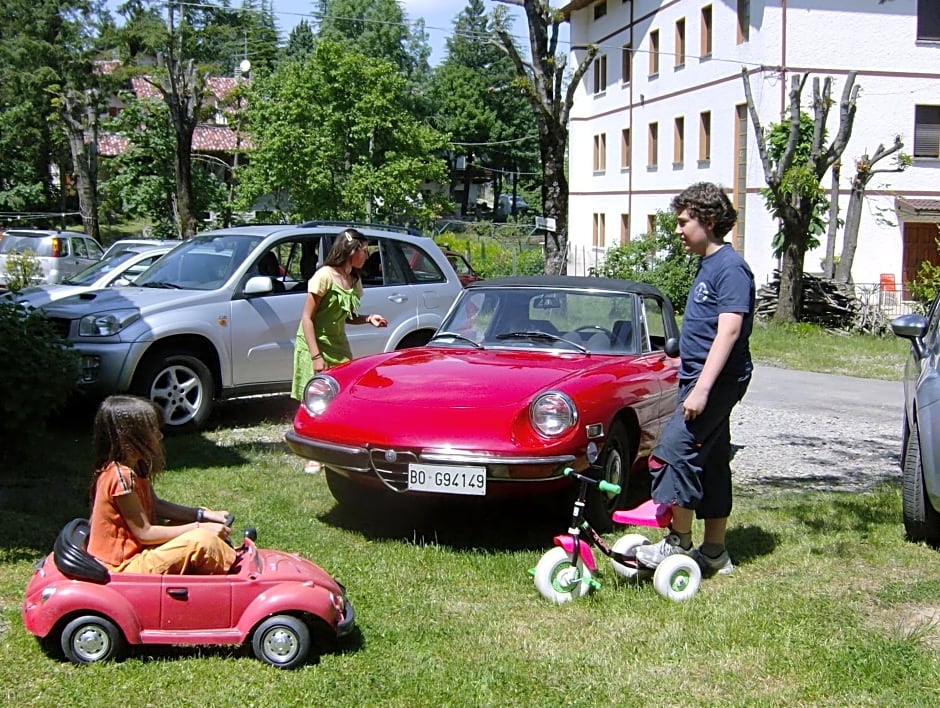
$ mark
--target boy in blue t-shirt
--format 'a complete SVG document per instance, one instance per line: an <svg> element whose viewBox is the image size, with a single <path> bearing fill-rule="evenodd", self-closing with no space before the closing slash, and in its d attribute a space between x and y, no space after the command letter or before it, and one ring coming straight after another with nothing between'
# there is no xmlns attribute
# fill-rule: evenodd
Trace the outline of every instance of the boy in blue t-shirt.
<svg viewBox="0 0 940 708"><path fill-rule="evenodd" d="M752 271L739 253L723 239L735 224L737 215L726 194L717 186L705 182L694 184L673 199L671 206L678 218L677 229L686 251L702 257L686 304L680 339L679 391L677 409L665 425L649 460L654 502L672 505L673 515L669 534L659 543L636 547L637 564L654 569L665 557L677 553L693 555L706 575L731 573L734 567L725 546L727 520L732 509L730 413L747 391L752 369L749 345L755 306L755 286ZM704 539L699 549L693 549L691 529L694 515L704 520Z"/></svg>

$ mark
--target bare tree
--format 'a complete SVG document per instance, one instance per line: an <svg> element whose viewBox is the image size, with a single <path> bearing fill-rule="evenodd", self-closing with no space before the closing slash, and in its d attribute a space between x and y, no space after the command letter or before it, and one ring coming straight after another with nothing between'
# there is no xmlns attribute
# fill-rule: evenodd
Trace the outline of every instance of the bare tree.
<svg viewBox="0 0 940 708"><path fill-rule="evenodd" d="M523 7L527 18L531 59L524 61L502 22L496 22L498 45L510 58L526 89L526 95L534 110L538 129L540 154L543 172L542 205L544 216L556 218L557 230L545 239L545 270L547 274L564 274L567 265L568 215L569 188L566 173L565 158L568 139L568 119L578 85L597 54L597 46L588 46L585 54L566 82L567 60L565 54L558 51L560 25L566 19L561 12L550 7L548 0L497 0L501 3Z"/></svg>
<svg viewBox="0 0 940 708"><path fill-rule="evenodd" d="M879 144L873 155L864 154L855 162L856 174L852 182L849 200L846 211L842 253L835 268L834 279L840 282L850 283L852 267L857 246L862 207L867 185L875 174L882 173L903 172L910 163L910 158L899 151L905 146L899 134L895 138L892 146L885 148L883 144ZM874 169L874 164L893 154L898 154L895 167L887 169Z"/></svg>
<svg viewBox="0 0 940 708"><path fill-rule="evenodd" d="M54 102L63 121L72 158L83 228L85 233L100 241L100 226L98 212L98 141L100 102L100 93L93 89L82 91L68 89L58 96Z"/></svg>
<svg viewBox="0 0 940 708"><path fill-rule="evenodd" d="M836 136L828 146L824 145L828 115L833 102L831 98L832 77L826 77L821 86L818 77L813 80L814 129L808 158L802 163L796 159L800 141L801 97L808 74L791 78L788 112L790 128L787 144L777 160L771 157L765 138L765 132L754 103L747 68L742 68L742 76L747 102L770 195L771 212L781 221L783 238L779 296L775 320L799 322L802 306L802 281L805 255L808 248L812 219L817 207L824 198L820 183L826 171L839 160L845 149L853 127L858 89L854 84L857 73L848 72L840 103L840 121Z"/></svg>

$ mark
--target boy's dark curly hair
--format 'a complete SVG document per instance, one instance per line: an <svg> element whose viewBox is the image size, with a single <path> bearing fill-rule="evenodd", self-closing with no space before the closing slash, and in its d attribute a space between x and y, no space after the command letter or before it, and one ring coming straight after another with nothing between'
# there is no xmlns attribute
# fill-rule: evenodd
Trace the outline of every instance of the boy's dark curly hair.
<svg viewBox="0 0 940 708"><path fill-rule="evenodd" d="M710 222L714 222L713 231L715 236L721 239L733 228L737 218L737 214L728 197L721 187L715 184L707 182L700 182L692 185L684 190L671 201L671 209L678 215L685 209L694 218L704 225Z"/></svg>

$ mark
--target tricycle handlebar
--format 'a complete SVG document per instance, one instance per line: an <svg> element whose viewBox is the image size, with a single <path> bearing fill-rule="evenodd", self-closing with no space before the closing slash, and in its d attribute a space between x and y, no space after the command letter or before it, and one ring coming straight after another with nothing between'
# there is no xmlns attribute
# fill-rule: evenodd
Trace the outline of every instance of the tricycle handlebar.
<svg viewBox="0 0 940 708"><path fill-rule="evenodd" d="M565 468L564 473L565 476L572 477L581 481L596 485L600 491L612 494L620 494L621 490L621 486L616 484L601 480L575 472L572 468Z"/></svg>

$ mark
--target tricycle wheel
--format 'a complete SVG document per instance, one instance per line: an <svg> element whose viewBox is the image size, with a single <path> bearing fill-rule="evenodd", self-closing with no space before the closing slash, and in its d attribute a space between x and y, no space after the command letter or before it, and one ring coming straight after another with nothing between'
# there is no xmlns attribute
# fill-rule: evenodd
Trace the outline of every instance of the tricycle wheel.
<svg viewBox="0 0 940 708"><path fill-rule="evenodd" d="M123 655L125 640L120 630L108 619L94 615L77 617L67 624L61 635L61 647L66 658L75 664L88 664L118 658Z"/></svg>
<svg viewBox="0 0 940 708"><path fill-rule="evenodd" d="M561 604L585 595L590 591L592 575L589 569L585 567L583 561L579 560L577 565L572 565L570 556L562 547L555 547L544 554L536 566L534 578L535 586L543 597L556 603Z"/></svg>
<svg viewBox="0 0 940 708"><path fill-rule="evenodd" d="M649 540L644 536L640 534L627 534L617 540L614 544L611 549L614 553L625 554L641 545L649 544ZM621 578L632 579L642 572L637 566L625 565L612 559L612 563L614 570Z"/></svg>
<svg viewBox="0 0 940 708"><path fill-rule="evenodd" d="M665 598L675 601L684 601L689 599L697 593L701 582L701 569L693 557L682 554L674 554L665 558L657 567L654 573L653 580L654 588L658 594Z"/></svg>
<svg viewBox="0 0 940 708"><path fill-rule="evenodd" d="M302 620L289 615L275 615L264 620L254 631L252 639L252 649L258 659L278 668L292 669L306 661L311 648L310 630Z"/></svg>

